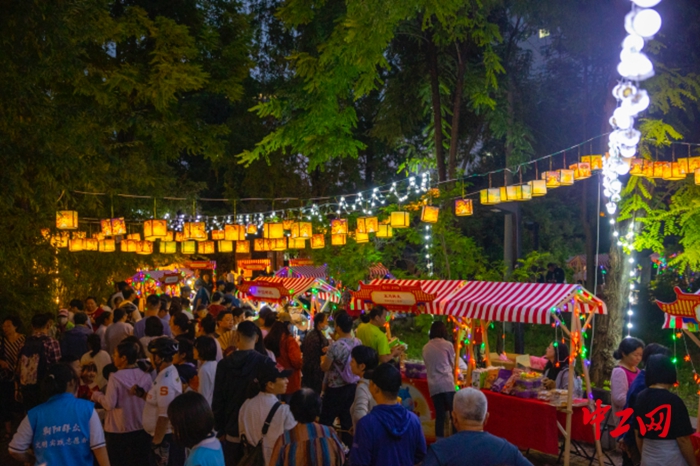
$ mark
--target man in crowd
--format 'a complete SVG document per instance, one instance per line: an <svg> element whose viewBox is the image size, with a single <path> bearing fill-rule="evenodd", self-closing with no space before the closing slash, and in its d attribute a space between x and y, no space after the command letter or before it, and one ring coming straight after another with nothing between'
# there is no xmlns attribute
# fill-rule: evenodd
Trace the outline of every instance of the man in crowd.
<svg viewBox="0 0 700 466"><path fill-rule="evenodd" d="M82 312L84 309L84 305L82 301L78 299L74 299L70 301L68 310L69 312L69 321L74 322L74 314L78 312Z"/></svg>
<svg viewBox="0 0 700 466"><path fill-rule="evenodd" d="M127 319L132 325L141 320L141 315L137 306L133 303L138 297L136 293L133 289L129 288L125 288L122 292L124 298L118 307L124 310L127 316Z"/></svg>
<svg viewBox="0 0 700 466"><path fill-rule="evenodd" d="M235 345L235 341L233 339L235 335L233 331L235 324L233 314L230 310L225 310L218 313L216 318L217 326L216 337L225 355L226 355L228 350Z"/></svg>
<svg viewBox="0 0 700 466"><path fill-rule="evenodd" d="M61 352L62 356L73 356L79 360L88 350L87 340L88 336L94 332L87 326L88 316L85 312L77 312L74 316L75 327L65 332L61 341Z"/></svg>
<svg viewBox="0 0 700 466"><path fill-rule="evenodd" d="M561 284L565 283L565 273L557 264L553 263L549 263L547 266L548 271L545 277L545 283L554 283Z"/></svg>
<svg viewBox="0 0 700 466"><path fill-rule="evenodd" d="M105 342L106 350L111 356L114 350L122 340L128 336L133 334L133 327L127 323L127 317L125 309L119 306L114 312L113 322L105 331Z"/></svg>
<svg viewBox="0 0 700 466"><path fill-rule="evenodd" d="M231 301L233 307L240 307L240 300L239 300L235 297L236 287L234 283L230 282L229 282L224 285L224 293L225 297L229 298Z"/></svg>
<svg viewBox="0 0 700 466"><path fill-rule="evenodd" d="M195 282L195 295L193 309L196 310L200 304L201 305L208 306L210 302L210 295L209 291L206 287L206 283L200 279Z"/></svg>
<svg viewBox="0 0 700 466"><path fill-rule="evenodd" d="M354 466L404 466L420 464L426 453L426 444L420 420L415 414L405 409L398 401L398 393L402 383L400 371L389 364L381 364L375 369L370 377L369 390L377 405L365 416L358 421L350 455L350 463Z"/></svg>
<svg viewBox="0 0 700 466"><path fill-rule="evenodd" d="M58 362L61 358L61 347L58 341L48 336L51 317L47 314L37 314L32 317L31 324L33 332L26 340L24 347L20 351L17 362L18 368L18 381L20 393L26 411L41 403L40 384L44 377L49 366Z"/></svg>
<svg viewBox="0 0 700 466"><path fill-rule="evenodd" d="M237 464L243 454L243 451L239 435L239 410L248 397L249 386L258 378L260 370L269 358L256 351L255 346L258 336L254 323L246 321L240 324L236 333L236 343L237 351L219 362L216 371L212 407L215 419L215 429L221 436L226 464Z"/></svg>
<svg viewBox="0 0 700 466"><path fill-rule="evenodd" d="M211 299L211 303L208 307L208 312L214 316L214 317L218 317L218 314L222 311L226 309L226 306L222 303L224 296L223 294L217 291L212 294Z"/></svg>
<svg viewBox="0 0 700 466"><path fill-rule="evenodd" d="M88 320L87 326L91 328L96 328L94 325L97 318L104 312L104 308L97 306L97 299L93 296L89 296L85 299L84 308L85 306L85 311L89 319Z"/></svg>
<svg viewBox="0 0 700 466"><path fill-rule="evenodd" d="M483 431L488 418L488 409L486 396L479 390L470 387L458 391L454 397L452 419L457 430L456 434L441 440L431 446L424 461L422 466L492 466L501 465L524 466L533 466L530 462L522 456L518 448L507 441Z"/></svg>
<svg viewBox="0 0 700 466"><path fill-rule="evenodd" d="M118 298L122 300L124 299L123 292L124 289L128 288L128 284L124 281L120 281L115 284L115 292L110 297L108 301L108 305L109 305L111 309L115 309L118 306L114 299Z"/></svg>
<svg viewBox="0 0 700 466"><path fill-rule="evenodd" d="M361 341L363 345L373 348L378 353L380 364L390 361L399 355L403 351L403 346L397 346L392 349L389 346L388 339L386 335L382 330L386 324L388 312L385 307L378 305L373 308L369 314L369 323L358 327L356 335Z"/></svg>
<svg viewBox="0 0 700 466"><path fill-rule="evenodd" d="M156 294L150 294L146 300L146 304L145 317L137 322L135 323L133 333L139 339L145 336L146 319L149 317L154 316L158 317L163 323L163 334L167 336L172 336L171 330L169 326L170 321L167 310L163 309L161 300Z"/></svg>

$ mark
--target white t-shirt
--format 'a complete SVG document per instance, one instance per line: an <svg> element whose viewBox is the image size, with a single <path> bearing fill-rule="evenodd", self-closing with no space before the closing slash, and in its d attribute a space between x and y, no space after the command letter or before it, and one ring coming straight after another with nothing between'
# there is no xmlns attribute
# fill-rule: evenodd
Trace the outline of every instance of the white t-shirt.
<svg viewBox="0 0 700 466"><path fill-rule="evenodd" d="M103 368L107 365L111 364L112 360L109 354L105 351L101 350L93 357L90 352L84 354L80 361L81 366L94 362L96 366L97 370L97 374L95 380L95 382L101 390L107 385L107 380L103 376Z"/></svg>
<svg viewBox="0 0 700 466"><path fill-rule="evenodd" d="M216 361L204 361L198 371L199 381L199 387L198 392L205 397L211 407L213 397L214 385L217 363Z"/></svg>
<svg viewBox="0 0 700 466"><path fill-rule="evenodd" d="M151 389L148 393L144 408L142 421L144 429L149 435L154 436L158 417L167 417L167 410L169 405L173 399L182 393L182 384L175 366L171 365L158 374ZM165 433L172 433L170 424Z"/></svg>
<svg viewBox="0 0 700 466"><path fill-rule="evenodd" d="M248 444L255 445L260 441L264 424L267 417L274 404L279 401L275 395L262 392L256 396L245 401L242 406L239 413L239 430L241 435L245 434ZM282 404L277 410L270 424L268 431L263 440L263 451L265 460L265 464L269 464L271 455L275 444L277 440L285 431L293 428L297 423L292 414L288 405Z"/></svg>

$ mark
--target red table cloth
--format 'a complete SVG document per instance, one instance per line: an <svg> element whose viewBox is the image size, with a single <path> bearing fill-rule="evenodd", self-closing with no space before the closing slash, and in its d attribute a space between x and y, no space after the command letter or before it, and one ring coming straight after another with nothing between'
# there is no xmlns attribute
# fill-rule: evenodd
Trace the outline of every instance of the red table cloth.
<svg viewBox="0 0 700 466"><path fill-rule="evenodd" d="M485 430L493 435L504 438L521 449L532 449L545 453L555 455L559 454L559 431L557 425L557 419L565 429L566 423L566 413L557 411L555 407L539 400L525 399L484 390L488 403L488 411L489 415ZM572 420L572 440L593 443L594 437L592 426L583 424L583 412L581 406L573 409Z"/></svg>

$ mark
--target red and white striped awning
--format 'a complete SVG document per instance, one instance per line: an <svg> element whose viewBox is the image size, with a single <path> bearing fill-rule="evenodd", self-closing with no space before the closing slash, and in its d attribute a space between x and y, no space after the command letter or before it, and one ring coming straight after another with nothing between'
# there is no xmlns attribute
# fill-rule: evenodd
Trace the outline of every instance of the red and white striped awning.
<svg viewBox="0 0 700 466"><path fill-rule="evenodd" d="M390 273L389 269L385 267L382 263L377 263L370 266L369 269L369 278L373 280L376 279L382 279L387 276L394 278L392 274Z"/></svg>
<svg viewBox="0 0 700 466"><path fill-rule="evenodd" d="M440 302L452 294L467 281L461 280L409 280L393 279L389 280L375 279L370 282L369 285L389 284L403 286L420 286L423 291L427 293L436 295L435 301L425 304L427 313L434 314L439 314ZM351 304L353 310L371 310L374 304L357 299L352 299Z"/></svg>
<svg viewBox="0 0 700 466"><path fill-rule="evenodd" d="M282 284L290 293L293 298L301 295L311 289L317 289L319 299L328 300L336 303L340 302L340 292L329 284L318 278L312 278L308 277L304 278L265 277L264 277L260 277L256 280L263 281L268 281Z"/></svg>
<svg viewBox="0 0 700 466"><path fill-rule="evenodd" d="M279 277L294 278L318 278L325 279L327 275L327 269L326 265L318 267L307 265L300 265L302 266L285 267L276 272L275 276Z"/></svg>
<svg viewBox="0 0 700 466"><path fill-rule="evenodd" d="M568 284L491 282L470 281L443 302L438 313L468 318L474 318L492 321L546 324L550 322L552 309L558 309L563 312L573 312L573 305L579 304L583 313L595 312L606 315L607 309L604 302L578 285Z"/></svg>

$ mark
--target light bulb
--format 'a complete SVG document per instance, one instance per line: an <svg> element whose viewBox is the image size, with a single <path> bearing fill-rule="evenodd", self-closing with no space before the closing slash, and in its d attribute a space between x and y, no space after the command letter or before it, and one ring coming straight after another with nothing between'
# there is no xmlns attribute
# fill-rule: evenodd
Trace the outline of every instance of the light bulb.
<svg viewBox="0 0 700 466"><path fill-rule="evenodd" d="M646 90L639 90L639 91L622 100L622 105L620 106L627 108L627 111L632 115L636 115L641 112L647 109L650 103L650 99L648 94Z"/></svg>
<svg viewBox="0 0 700 466"><path fill-rule="evenodd" d="M627 314L630 316L634 315L633 314L633 311L632 310L628 310Z"/></svg>
<svg viewBox="0 0 700 466"><path fill-rule="evenodd" d="M633 31L642 37L647 38L654 36L660 29L662 22L661 18L658 12L652 9L644 9L635 13L631 19L632 27Z"/></svg>
<svg viewBox="0 0 700 466"><path fill-rule="evenodd" d="M634 259L633 258L629 258L628 261L631 265L632 264L634 263Z"/></svg>
<svg viewBox="0 0 700 466"><path fill-rule="evenodd" d="M632 327L632 323L628 323L627 325L628 326L626 327L631 329Z"/></svg>
<svg viewBox="0 0 700 466"><path fill-rule="evenodd" d="M651 8L655 6L660 3L661 0L631 0L638 6L644 8Z"/></svg>
<svg viewBox="0 0 700 466"><path fill-rule="evenodd" d="M624 39L622 45L623 49L625 49L633 51L638 52L642 50L645 44L644 39L640 36L636 34L630 34Z"/></svg>
<svg viewBox="0 0 700 466"><path fill-rule="evenodd" d="M606 210L607 210L609 214L613 214L616 212L617 206L615 203L611 202L610 202L606 204Z"/></svg>

